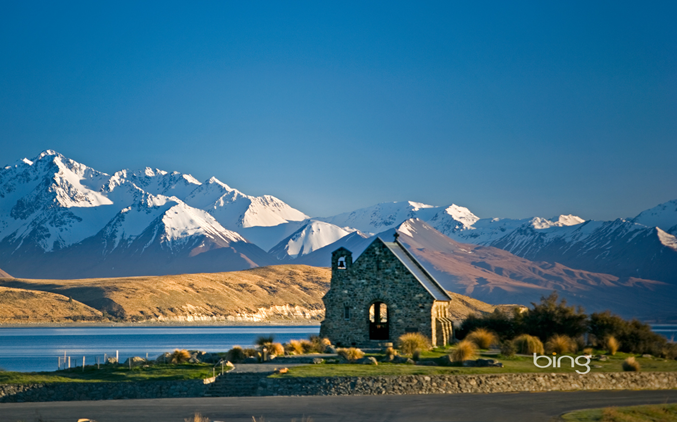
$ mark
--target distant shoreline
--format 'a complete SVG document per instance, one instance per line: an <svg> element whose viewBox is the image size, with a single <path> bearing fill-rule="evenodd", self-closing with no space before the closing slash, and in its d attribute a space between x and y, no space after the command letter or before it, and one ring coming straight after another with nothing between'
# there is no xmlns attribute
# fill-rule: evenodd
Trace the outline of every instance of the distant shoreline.
<svg viewBox="0 0 677 422"><path fill-rule="evenodd" d="M12 323L0 323L0 328L67 328L72 327L76 328L91 327L178 327L201 326L220 326L227 327L252 326L320 326L320 322L302 321L282 321L262 322L226 321L192 321L188 322L174 321L159 322L147 321L142 322L113 322L100 323L94 322L51 323L46 323L35 322L22 324Z"/></svg>

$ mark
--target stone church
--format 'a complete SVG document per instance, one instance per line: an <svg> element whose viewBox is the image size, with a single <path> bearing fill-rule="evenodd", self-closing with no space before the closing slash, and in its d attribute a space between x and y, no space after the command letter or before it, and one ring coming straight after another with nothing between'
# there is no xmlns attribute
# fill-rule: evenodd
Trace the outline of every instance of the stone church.
<svg viewBox="0 0 677 422"><path fill-rule="evenodd" d="M396 342L401 335L412 332L419 332L430 338L435 346L449 344L452 334L452 323L449 317L450 296L399 241L396 233L394 242L385 242L378 238L371 243L354 263L350 251L342 247L332 253L332 275L330 289L323 298L326 310L325 319L321 325L320 336L329 338L334 344L344 347L354 346L365 347L386 342Z"/></svg>

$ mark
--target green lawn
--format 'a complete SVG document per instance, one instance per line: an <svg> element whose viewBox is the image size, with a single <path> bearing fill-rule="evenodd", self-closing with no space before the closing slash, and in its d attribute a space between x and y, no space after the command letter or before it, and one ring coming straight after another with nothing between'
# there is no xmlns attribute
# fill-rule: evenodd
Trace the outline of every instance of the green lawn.
<svg viewBox="0 0 677 422"><path fill-rule="evenodd" d="M479 357L496 359L504 364L504 368L477 368L449 367L380 363L376 366L357 364L321 364L301 366L290 368L288 374L275 374L270 377L313 377L336 376L366 376L399 375L475 374L514 373L575 373L576 368L584 372L585 368L578 366L571 368L570 364L560 368L539 368L533 365L533 357L519 356L507 358L483 351ZM677 371L677 360L668 360L657 358L645 358L637 357L636 359L640 362L642 371ZM623 353L618 353L614 356L610 356L607 362L591 361L591 372L622 372L622 361L630 355ZM449 352L449 349L438 349L422 354L421 360L432 362L437 358Z"/></svg>
<svg viewBox="0 0 677 422"><path fill-rule="evenodd" d="M569 413L562 416L562 420L573 422L651 422L659 421L662 422L677 422L677 404L664 404L662 405L649 405L625 407L615 407L609 408L581 410Z"/></svg>
<svg viewBox="0 0 677 422"><path fill-rule="evenodd" d="M100 370L93 366L86 366L84 373L81 367L51 372L28 373L20 372L0 372L0 384L17 384L63 382L133 382L179 380L204 379L212 376L212 364L187 364L173 365L157 364L146 368L138 367L130 369L124 366L102 365Z"/></svg>

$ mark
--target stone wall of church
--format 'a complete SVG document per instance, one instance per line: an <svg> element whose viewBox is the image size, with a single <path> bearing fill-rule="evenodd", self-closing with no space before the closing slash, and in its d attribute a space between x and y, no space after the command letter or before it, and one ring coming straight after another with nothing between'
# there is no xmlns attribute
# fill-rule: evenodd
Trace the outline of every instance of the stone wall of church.
<svg viewBox="0 0 677 422"><path fill-rule="evenodd" d="M364 346L370 344L369 331L369 307L375 302L384 302L388 308L389 341L394 341L407 332L420 332L437 343L436 326L433 309L436 303L431 295L381 241L374 241L353 264L349 250L339 249L332 258L332 277L330 289L323 299L326 311L321 327L320 335L343 347L354 346ZM336 264L341 257L346 258L348 269L338 269Z"/></svg>

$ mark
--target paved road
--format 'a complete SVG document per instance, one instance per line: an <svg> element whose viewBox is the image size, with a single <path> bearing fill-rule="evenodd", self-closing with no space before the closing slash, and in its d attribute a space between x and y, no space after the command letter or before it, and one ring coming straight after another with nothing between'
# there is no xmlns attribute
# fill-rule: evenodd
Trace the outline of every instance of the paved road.
<svg viewBox="0 0 677 422"><path fill-rule="evenodd" d="M252 422L252 416L264 416L266 422L288 422L295 418L299 422L302 416L311 416L314 422L422 422L455 421L473 422L500 421L547 422L565 412L583 408L661 403L677 403L677 390L664 391L570 392L490 394L383 396L295 397L206 398L38 403L22 403L0 404L0 422L34 421L75 422L80 418L90 418L102 422L182 422L197 410L214 421L235 422Z"/></svg>

